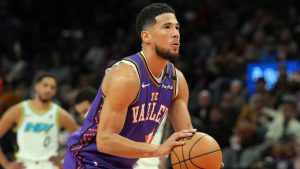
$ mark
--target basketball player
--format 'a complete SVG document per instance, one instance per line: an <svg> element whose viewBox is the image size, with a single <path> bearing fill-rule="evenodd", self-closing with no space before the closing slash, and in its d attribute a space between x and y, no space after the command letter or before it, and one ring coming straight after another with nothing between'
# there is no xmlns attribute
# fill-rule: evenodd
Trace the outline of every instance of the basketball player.
<svg viewBox="0 0 300 169"><path fill-rule="evenodd" d="M74 109L79 117L78 119L78 123L81 125L86 116L86 114L92 103L97 93L97 90L91 87L87 87L82 89L76 94L75 100Z"/></svg>
<svg viewBox="0 0 300 169"><path fill-rule="evenodd" d="M76 95L74 102L73 108L76 114L74 114L74 117L78 117L76 119L78 124L81 125L85 118L86 114L92 103L95 96L96 96L97 92L97 90L91 87L85 87L87 88L80 89ZM56 165L61 167L62 169L62 162L65 156L65 147L63 147L62 151L61 149L57 156L54 156L50 157L50 161ZM65 143L68 138L70 135L70 133L62 132L60 138L61 140L59 141ZM74 133L79 132L77 129Z"/></svg>
<svg viewBox="0 0 300 169"><path fill-rule="evenodd" d="M196 131L192 126L187 106L189 92L186 81L183 75L169 60L175 60L179 55L180 37L179 28L179 24L175 16L174 10L168 5L159 3L153 3L143 9L137 17L136 24L137 30L142 40L142 51L128 57L117 63L108 70L104 78L92 105L83 124L82 128L78 135L73 135L69 140L68 144L69 148L64 163L64 169L89 169L93 168L110 169L131 169L138 158L153 157L163 157L168 155L175 146L186 144L178 139L192 136ZM167 114L176 132L172 135L161 145L150 144L162 120Z"/></svg>
<svg viewBox="0 0 300 169"><path fill-rule="evenodd" d="M78 128L74 118L70 115L61 107L51 101L56 94L57 80L52 74L40 74L35 81L35 89L36 95L33 99L24 101L18 104L13 106L5 112L4 116L0 119L0 139L10 128L16 127L17 143L19 149L17 153L17 162L9 162L0 150L0 162L4 169L19 169L23 168L30 169L55 169L59 168L49 161L49 158L56 155L58 147L58 136L60 128L65 128L67 131L72 132Z"/></svg>

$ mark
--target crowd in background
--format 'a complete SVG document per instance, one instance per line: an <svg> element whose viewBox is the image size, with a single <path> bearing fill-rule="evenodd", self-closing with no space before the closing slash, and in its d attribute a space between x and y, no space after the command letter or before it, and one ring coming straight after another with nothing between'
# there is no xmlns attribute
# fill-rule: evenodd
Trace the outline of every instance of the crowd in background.
<svg viewBox="0 0 300 169"><path fill-rule="evenodd" d="M300 169L300 71L288 75L284 63L288 60L300 61L299 51L300 37L300 2L296 0L279 1L275 0L254 0L250 1L242 0L179 0L167 2L175 9L180 24L181 40L181 57L174 63L184 74L188 82L190 93L190 100L189 107L193 123L198 130L212 135L219 143L222 148L224 156L225 169L262 169L266 168L279 169ZM135 30L135 18L138 11L152 0L134 0L120 1L114 0L90 1L68 0L63 1L53 0L0 0L0 116L10 106L33 95L31 85L33 76L41 71L50 72L57 76L59 83L59 90L55 101L68 110L72 105L74 96L79 89L89 86L97 88L106 68L117 60L141 50L140 41ZM265 78L257 78L255 86L255 92L249 95L245 84L247 79L246 68L247 64L254 62L266 62L277 61L282 64L278 65L279 78L273 88L267 89Z"/></svg>

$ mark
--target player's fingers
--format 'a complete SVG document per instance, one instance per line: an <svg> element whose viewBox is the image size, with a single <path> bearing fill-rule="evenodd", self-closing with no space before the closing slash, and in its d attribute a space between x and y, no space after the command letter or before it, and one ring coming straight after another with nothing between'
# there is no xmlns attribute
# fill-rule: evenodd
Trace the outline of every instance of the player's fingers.
<svg viewBox="0 0 300 169"><path fill-rule="evenodd" d="M173 145L173 147L181 146L185 144L185 142L183 141L175 141Z"/></svg>
<svg viewBox="0 0 300 169"><path fill-rule="evenodd" d="M195 129L188 129L186 130L182 130L179 132L184 133L196 133L197 130Z"/></svg>
<svg viewBox="0 0 300 169"><path fill-rule="evenodd" d="M184 138L193 136L194 133L187 133L177 132L179 133L175 133L174 136L175 138L173 139L178 140Z"/></svg>

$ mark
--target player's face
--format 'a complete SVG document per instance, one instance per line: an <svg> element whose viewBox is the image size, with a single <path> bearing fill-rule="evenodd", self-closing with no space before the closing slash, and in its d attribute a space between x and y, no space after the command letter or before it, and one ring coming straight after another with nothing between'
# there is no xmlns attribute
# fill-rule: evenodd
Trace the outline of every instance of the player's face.
<svg viewBox="0 0 300 169"><path fill-rule="evenodd" d="M178 59L179 53L180 41L179 24L177 20L175 15L172 13L166 13L159 15L155 18L156 20L156 24L154 24L152 31L152 36L155 50L157 55L167 60L176 60L177 57Z"/></svg>
<svg viewBox="0 0 300 169"><path fill-rule="evenodd" d="M81 102L77 104L76 103L74 107L75 107L76 112L78 112L81 118L84 119L89 108L91 104L89 101L86 100Z"/></svg>
<svg viewBox="0 0 300 169"><path fill-rule="evenodd" d="M42 80L35 85L35 88L38 99L43 102L46 103L52 100L56 93L56 89L57 85L55 79L54 79L50 77L44 77Z"/></svg>

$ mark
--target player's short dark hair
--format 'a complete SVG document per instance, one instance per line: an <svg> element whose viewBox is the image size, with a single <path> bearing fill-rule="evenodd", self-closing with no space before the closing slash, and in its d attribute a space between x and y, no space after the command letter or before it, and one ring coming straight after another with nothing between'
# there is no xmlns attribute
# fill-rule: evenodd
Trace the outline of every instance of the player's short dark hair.
<svg viewBox="0 0 300 169"><path fill-rule="evenodd" d="M49 78L47 77L53 78L56 82L57 84L58 82L58 81L55 75L47 72L41 72L43 73L39 73L35 76L34 80L34 84L36 84L40 82L45 78Z"/></svg>
<svg viewBox="0 0 300 169"><path fill-rule="evenodd" d="M173 8L166 4L162 3L153 3L143 8L138 15L136 19L136 29L139 36L140 34L147 25L155 24L156 22L155 17L164 13L171 13L175 14L175 12Z"/></svg>
<svg viewBox="0 0 300 169"><path fill-rule="evenodd" d="M77 94L74 101L76 105L77 104L80 103L86 100L91 103L92 103L97 93L97 90L91 87L87 87L82 89L77 93Z"/></svg>

